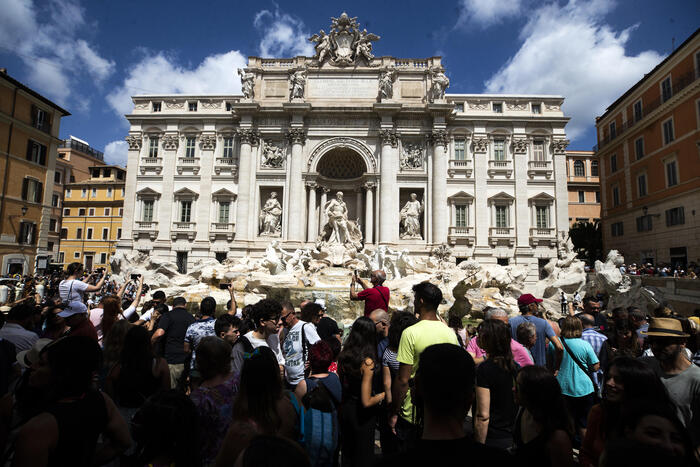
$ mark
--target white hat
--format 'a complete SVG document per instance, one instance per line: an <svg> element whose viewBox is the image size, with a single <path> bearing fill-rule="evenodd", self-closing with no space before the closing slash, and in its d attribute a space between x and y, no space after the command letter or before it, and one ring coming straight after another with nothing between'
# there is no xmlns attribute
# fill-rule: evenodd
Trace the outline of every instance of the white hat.
<svg viewBox="0 0 700 467"><path fill-rule="evenodd" d="M87 309L86 305L79 301L71 301L66 308L62 311L58 313L58 317L66 318L71 316L77 314L87 313Z"/></svg>
<svg viewBox="0 0 700 467"><path fill-rule="evenodd" d="M41 352L45 346L54 341L50 340L52 339L42 338L37 340L31 348L17 353L17 361L22 367L26 368L30 368L34 364L38 362L40 357Z"/></svg>

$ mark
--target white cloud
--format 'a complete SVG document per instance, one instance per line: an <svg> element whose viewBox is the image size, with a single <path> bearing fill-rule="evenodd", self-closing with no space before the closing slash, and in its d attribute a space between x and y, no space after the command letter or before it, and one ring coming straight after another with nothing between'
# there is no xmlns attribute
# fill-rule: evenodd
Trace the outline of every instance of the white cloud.
<svg viewBox="0 0 700 467"><path fill-rule="evenodd" d="M571 139L577 138L593 125L595 116L602 114L608 105L663 59L663 55L651 50L642 52L637 55L628 55L624 47L635 27L617 32L601 21L604 14L612 9L613 3L607 0L597 0L580 4L573 0L566 5L550 4L533 11L521 32L522 45L515 55L510 58L505 65L485 82L485 91L493 93L525 93L558 94L565 96L564 112L573 118L567 126L567 133Z"/></svg>
<svg viewBox="0 0 700 467"><path fill-rule="evenodd" d="M482 27L486 27L500 22L517 14L521 11L522 4L521 0L461 0L460 5L460 13L457 25L462 26L472 24L476 24Z"/></svg>
<svg viewBox="0 0 700 467"><path fill-rule="evenodd" d="M177 63L176 59L161 52L147 55L139 62L129 68L129 72L123 83L105 98L118 115L130 113L133 107L131 96L142 94L236 94L241 92L240 79L236 72L237 68L246 67L247 59L238 51L230 51L226 53L207 56L195 69L187 68Z"/></svg>
<svg viewBox="0 0 700 467"><path fill-rule="evenodd" d="M76 93L79 80L86 72L99 85L114 72L115 63L102 57L86 40L79 37L80 33L88 28L84 10L75 0L50 0L49 4L38 11L32 0L0 0L0 42L11 53L16 53L29 70L29 84L48 96L65 105L69 98Z"/></svg>
<svg viewBox="0 0 700 467"><path fill-rule="evenodd" d="M104 153L104 158L106 163L112 165L118 165L126 168L128 156L128 145L126 141L122 140L117 140L111 142L106 145Z"/></svg>
<svg viewBox="0 0 700 467"><path fill-rule="evenodd" d="M280 11L276 4L274 12L267 10L261 10L255 16L253 24L256 29L264 35L259 44L259 52L262 57L291 57L300 55L307 56L311 56L315 53L312 44L308 41L309 33L304 30L305 28L304 24L301 20Z"/></svg>

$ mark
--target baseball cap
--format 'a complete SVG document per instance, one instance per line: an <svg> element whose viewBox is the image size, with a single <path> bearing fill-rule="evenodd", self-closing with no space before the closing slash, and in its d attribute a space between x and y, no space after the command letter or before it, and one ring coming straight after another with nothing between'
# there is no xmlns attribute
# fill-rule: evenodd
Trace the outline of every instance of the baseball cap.
<svg viewBox="0 0 700 467"><path fill-rule="evenodd" d="M522 294L518 299L518 305L528 305L532 303L540 303L544 300L535 298L532 294Z"/></svg>
<svg viewBox="0 0 700 467"><path fill-rule="evenodd" d="M79 301L71 301L66 308L62 311L58 313L59 317L66 318L76 314L87 313L87 309L86 305Z"/></svg>
<svg viewBox="0 0 700 467"><path fill-rule="evenodd" d="M42 338L37 340L31 348L17 353L17 361L22 367L26 368L30 368L31 366L39 361L40 355L45 346L54 341L50 340L52 339Z"/></svg>

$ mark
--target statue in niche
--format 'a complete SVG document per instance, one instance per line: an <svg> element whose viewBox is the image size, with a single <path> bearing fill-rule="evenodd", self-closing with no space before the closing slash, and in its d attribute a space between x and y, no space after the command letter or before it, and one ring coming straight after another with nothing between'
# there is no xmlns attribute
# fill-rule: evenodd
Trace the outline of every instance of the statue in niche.
<svg viewBox="0 0 700 467"><path fill-rule="evenodd" d="M396 71L392 69L388 69L383 71L379 81L379 93L380 101L383 101L385 99L392 99L393 95L393 83L396 75Z"/></svg>
<svg viewBox="0 0 700 467"><path fill-rule="evenodd" d="M358 226L358 222L348 220L348 211L347 206L343 199L343 193L338 191L335 198L327 202L323 208L327 221L320 238L320 244L331 245L351 246L359 249L362 245L362 234Z"/></svg>
<svg viewBox="0 0 700 467"><path fill-rule="evenodd" d="M400 161L400 165L402 169L418 169L422 168L423 164L423 147L419 144L408 143L402 145L402 152Z"/></svg>
<svg viewBox="0 0 700 467"><path fill-rule="evenodd" d="M290 77L290 100L298 99L302 99L304 98L306 79L307 75L305 70L301 69L294 72Z"/></svg>
<svg viewBox="0 0 700 467"><path fill-rule="evenodd" d="M277 192L271 192L270 196L261 210L259 217L259 230L261 236L278 237L281 235L281 221L282 208L277 198Z"/></svg>
<svg viewBox="0 0 700 467"><path fill-rule="evenodd" d="M285 153L284 149L277 146L268 141L263 141L263 151L261 165L262 167L271 168L282 168L284 164L285 158Z"/></svg>
<svg viewBox="0 0 700 467"><path fill-rule="evenodd" d="M436 67L430 71L432 82L430 90L429 101L433 102L437 100L443 100L446 90L449 86L450 82L446 75L444 74L444 70L440 67Z"/></svg>
<svg viewBox="0 0 700 467"><path fill-rule="evenodd" d="M424 207L422 202L418 201L416 193L410 193L410 199L400 211L401 227L400 239L422 239L421 232L420 218L423 213Z"/></svg>
<svg viewBox="0 0 700 467"><path fill-rule="evenodd" d="M243 69L239 68L238 71L241 81L242 91L244 98L252 100L254 97L254 74L249 72L244 71Z"/></svg>

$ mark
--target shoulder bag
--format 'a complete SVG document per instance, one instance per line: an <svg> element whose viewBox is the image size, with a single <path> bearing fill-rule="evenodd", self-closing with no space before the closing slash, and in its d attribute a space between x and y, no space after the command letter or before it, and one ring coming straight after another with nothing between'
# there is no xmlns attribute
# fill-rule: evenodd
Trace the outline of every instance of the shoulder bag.
<svg viewBox="0 0 700 467"><path fill-rule="evenodd" d="M596 403L600 400L599 394L599 390L598 386L592 376L590 370L575 356L566 343L564 338L560 337L560 339L564 348L568 354L580 369L587 375L591 382L594 388L593 393L594 399Z"/></svg>

